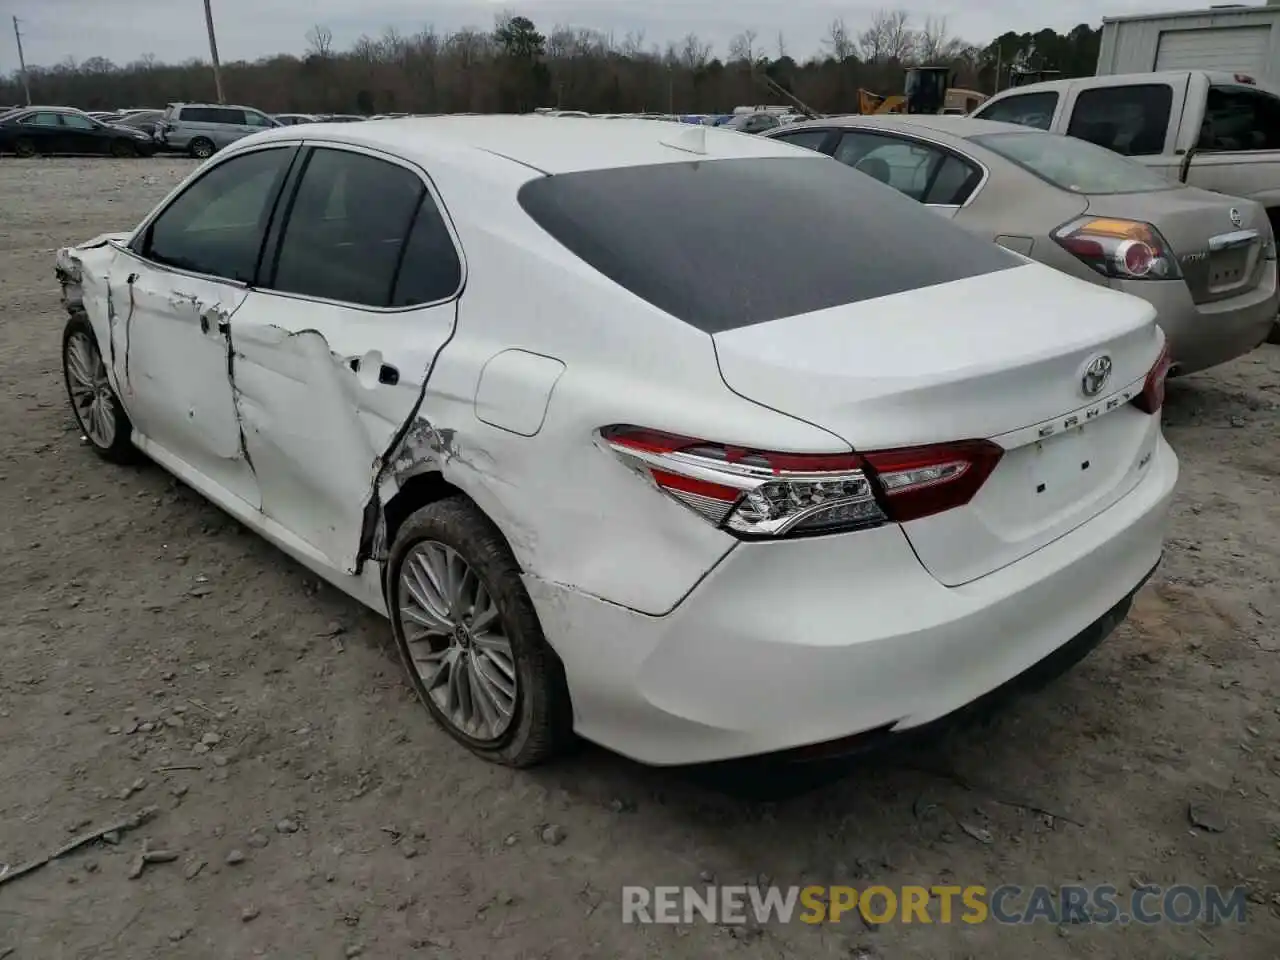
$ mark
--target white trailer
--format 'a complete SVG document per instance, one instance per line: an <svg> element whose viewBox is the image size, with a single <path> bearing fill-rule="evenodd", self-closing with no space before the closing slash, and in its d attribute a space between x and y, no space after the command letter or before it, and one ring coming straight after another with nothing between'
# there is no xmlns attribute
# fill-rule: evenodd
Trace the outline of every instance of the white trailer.
<svg viewBox="0 0 1280 960"><path fill-rule="evenodd" d="M1096 74L1107 75L1176 70L1206 70L1245 74L1274 87L1280 87L1280 0L1272 0L1266 5L1225 5L1196 10L1104 18Z"/></svg>

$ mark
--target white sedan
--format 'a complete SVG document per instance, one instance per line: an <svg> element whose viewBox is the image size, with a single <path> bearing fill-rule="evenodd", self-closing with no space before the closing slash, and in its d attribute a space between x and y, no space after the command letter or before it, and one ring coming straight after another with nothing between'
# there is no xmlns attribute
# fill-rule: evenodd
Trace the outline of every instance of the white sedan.
<svg viewBox="0 0 1280 960"><path fill-rule="evenodd" d="M198 169L133 230L60 251L57 265L69 311L63 358L70 401L89 444L109 461L141 452L340 589L389 618L410 678L435 721L481 757L516 766L540 762L577 734L649 764L680 764L768 754L840 752L874 735L920 728L1018 680L1060 670L1109 633L1158 561L1178 464L1159 426L1168 356L1151 307L979 241L875 180L799 147L707 127L543 117L448 117L277 129L241 140Z"/></svg>

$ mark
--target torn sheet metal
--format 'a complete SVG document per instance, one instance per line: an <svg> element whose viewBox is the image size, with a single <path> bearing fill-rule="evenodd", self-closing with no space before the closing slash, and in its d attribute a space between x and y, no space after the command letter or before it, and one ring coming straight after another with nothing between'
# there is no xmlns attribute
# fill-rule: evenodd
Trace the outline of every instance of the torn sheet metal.
<svg viewBox="0 0 1280 960"><path fill-rule="evenodd" d="M439 350L452 334L456 307L453 302L407 315L360 311L351 307L274 296L254 291L230 322L235 401L247 451L260 487L263 513L324 555L335 568L349 574L359 573L377 538L387 455L412 419L420 401L426 376Z"/></svg>

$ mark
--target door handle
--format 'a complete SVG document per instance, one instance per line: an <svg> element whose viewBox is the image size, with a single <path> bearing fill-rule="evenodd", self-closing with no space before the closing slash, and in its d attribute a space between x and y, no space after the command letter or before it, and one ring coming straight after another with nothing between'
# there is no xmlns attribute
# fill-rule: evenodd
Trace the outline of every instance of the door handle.
<svg viewBox="0 0 1280 960"><path fill-rule="evenodd" d="M397 368L389 364L383 363L379 365L378 378L378 383L385 385L397 385L399 381L399 372ZM348 360L348 364L351 370L357 373L361 370L362 357L353 357Z"/></svg>

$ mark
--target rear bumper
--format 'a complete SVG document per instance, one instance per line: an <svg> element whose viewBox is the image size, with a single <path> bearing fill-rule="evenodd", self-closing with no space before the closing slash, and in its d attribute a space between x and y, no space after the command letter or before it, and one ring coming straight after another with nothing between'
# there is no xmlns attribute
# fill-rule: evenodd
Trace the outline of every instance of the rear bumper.
<svg viewBox="0 0 1280 960"><path fill-rule="evenodd" d="M664 617L648 617L573 590L529 578L529 586L546 633L565 665L580 735L650 764L689 764L754 756L835 741L868 731L904 731L925 726L972 703L1072 644L1109 631L1107 615L1123 605L1160 559L1165 521L1178 473L1176 455L1161 438L1144 479L1127 496L1079 528L1015 563L963 586L946 588L924 570L897 526L848 535L739 547L729 554L675 610Z"/></svg>
<svg viewBox="0 0 1280 960"><path fill-rule="evenodd" d="M1229 361L1249 352L1265 341L1280 310L1280 292L1277 287L1276 271L1273 265L1257 288L1239 296L1213 303L1195 304L1185 284L1180 281L1114 281L1115 288L1148 300L1157 310L1159 323L1166 333L1178 374L1192 373Z"/></svg>

